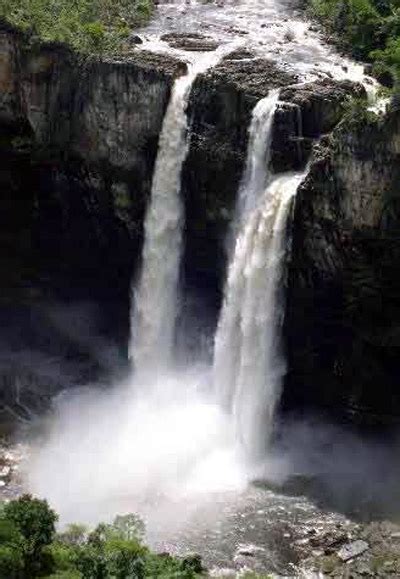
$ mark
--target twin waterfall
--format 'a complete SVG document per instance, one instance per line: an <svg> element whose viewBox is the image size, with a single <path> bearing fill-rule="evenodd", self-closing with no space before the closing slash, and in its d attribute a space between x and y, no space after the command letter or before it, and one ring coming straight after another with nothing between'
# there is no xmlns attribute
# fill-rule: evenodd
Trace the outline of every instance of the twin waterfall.
<svg viewBox="0 0 400 579"><path fill-rule="evenodd" d="M291 173L273 177L268 171L273 120L279 97L278 91L271 91L270 95L259 102L254 109L249 134L247 161L238 196L236 218L232 226L235 236L224 294L224 299L215 339L213 372L214 395L218 404L231 419L237 440L249 459L256 460L262 457L269 441L284 368L279 346L281 325L284 313L280 294L283 286L286 231L286 225L292 199L304 175ZM178 306L179 271L182 249L183 208L180 196L181 169L188 150L188 125L186 111L191 88L197 74L216 64L232 47L205 56L189 69L189 73L175 81L162 129L152 186L151 199L145 219L145 239L143 251L141 276L133 297L131 355L136 375L161 377L173 367L174 337Z"/></svg>

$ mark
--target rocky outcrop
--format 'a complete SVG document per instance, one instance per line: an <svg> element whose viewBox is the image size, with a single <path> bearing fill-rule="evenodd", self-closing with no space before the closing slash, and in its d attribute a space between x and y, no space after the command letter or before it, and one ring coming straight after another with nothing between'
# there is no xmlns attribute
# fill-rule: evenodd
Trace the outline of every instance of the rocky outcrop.
<svg viewBox="0 0 400 579"><path fill-rule="evenodd" d="M288 300L285 330L288 342L289 370L285 392L285 404L289 409L317 406L346 419L364 423L387 423L398 420L400 413L400 397L398 391L398 359L400 316L400 252L399 247L400 225L400 121L395 112L381 121L371 118L370 113L360 110L358 121L343 122L334 133L319 144L315 151L312 168L296 199L293 229L293 251L288 286Z"/></svg>
<svg viewBox="0 0 400 579"><path fill-rule="evenodd" d="M324 79L319 81L286 87L280 93L281 104L276 115L272 141L272 168L276 173L291 169L298 170L304 167L310 155L313 144L320 136L331 132L342 118L349 97L362 98L366 97L365 89L362 85L348 81L337 82L330 79Z"/></svg>

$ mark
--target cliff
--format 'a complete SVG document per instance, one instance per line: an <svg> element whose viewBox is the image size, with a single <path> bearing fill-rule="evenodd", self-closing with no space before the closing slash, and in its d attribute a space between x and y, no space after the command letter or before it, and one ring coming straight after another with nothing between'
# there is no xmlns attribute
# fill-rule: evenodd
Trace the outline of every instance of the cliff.
<svg viewBox="0 0 400 579"><path fill-rule="evenodd" d="M149 196L159 134L174 78L185 71L186 64L165 55L160 56L137 49L127 60L83 60L63 45L30 45L22 34L1 22L0 27L0 272L2 320L0 378L4 383L2 403L6 411L24 416L46 404L49 397L65 386L97 380L126 361L129 318L130 284L140 262L144 211ZM196 78L189 102L190 148L182 173L182 192L186 210L185 251L183 267L183 302L193 290L204 297L210 310L210 325L215 324L226 268L225 242L244 165L251 112L257 100L279 86L281 102L274 121L270 169L274 172L303 168L318 137L333 130L342 117L348 95L364 96L360 85L330 80L299 84L298 80L264 59L249 60L235 52L210 71ZM362 134L343 139L343 129L322 144L308 179L296 202L286 330L290 366L287 407L304 401L319 404L317 376L333 375L335 355L318 342L320 334L328 336L325 326L317 329L306 316L320 318L324 302L337 294L343 275L343 247L335 244L336 264L326 284L325 246L317 244L319 223L329 223L336 240L342 227L336 213L342 214L332 183L324 177L331 171L347 178L342 207L352 207L354 218L347 231L358 230L362 202L344 200L351 194L358 198L359 155L364 155ZM332 363L315 366L312 357L303 356L302 330L323 359L332 355ZM386 153L379 130L371 128L375 141L381 143L382 156L370 159L372 176L378 164L382 172ZM65 321L59 311L78 302L80 307ZM305 282L313 271L319 282ZM37 352L39 357L21 355L25 352ZM58 313L48 312L54 302ZM51 368L42 358L51 357ZM342 390L347 406L350 397ZM315 294L323 305L315 305ZM329 219L322 212L331 211Z"/></svg>
<svg viewBox="0 0 400 579"><path fill-rule="evenodd" d="M400 254L399 247L400 225L400 116L394 112L380 121L361 111L360 118L349 123L345 121L316 147L311 171L297 195L294 213L292 256L289 273L285 332L288 340L289 370L285 392L285 403L291 410L318 405L343 420L372 425L398 421L400 402L398 390L398 365L400 314Z"/></svg>

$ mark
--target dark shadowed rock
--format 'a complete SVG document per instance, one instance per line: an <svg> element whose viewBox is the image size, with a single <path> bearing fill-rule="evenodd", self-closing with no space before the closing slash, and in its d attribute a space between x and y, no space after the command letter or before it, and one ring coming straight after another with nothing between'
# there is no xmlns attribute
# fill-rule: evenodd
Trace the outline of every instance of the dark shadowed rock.
<svg viewBox="0 0 400 579"><path fill-rule="evenodd" d="M358 122L344 123L316 148L310 173L297 194L293 227L293 252L290 266L285 327L288 342L289 370L285 392L285 404L292 408L317 406L348 420L370 424L391 423L400 414L400 400L398 394L397 354L399 346L400 306L399 302L400 256L398 241L400 234L399 188L400 178L400 121L398 115L392 114L385 119L373 121L361 116Z"/></svg>
<svg viewBox="0 0 400 579"><path fill-rule="evenodd" d="M142 38L139 35L135 34L131 34L129 37L129 41L131 44L138 45L142 44L143 42Z"/></svg>
<svg viewBox="0 0 400 579"><path fill-rule="evenodd" d="M365 90L360 84L347 81L342 82L325 79L324 80L285 87L280 91L280 98L281 104L277 111L273 129L271 162L274 172L280 172L291 169L298 170L305 166L310 154L314 140L331 131L341 119L347 102L350 97L366 98Z"/></svg>

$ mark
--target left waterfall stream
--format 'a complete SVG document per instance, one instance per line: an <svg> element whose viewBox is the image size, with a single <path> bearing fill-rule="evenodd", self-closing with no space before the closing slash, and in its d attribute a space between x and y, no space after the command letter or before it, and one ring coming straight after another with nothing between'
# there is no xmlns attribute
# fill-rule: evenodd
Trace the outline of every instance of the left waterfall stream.
<svg viewBox="0 0 400 579"><path fill-rule="evenodd" d="M151 376L168 371L173 366L173 357L175 324L178 311L178 284L182 245L183 207L180 195L182 167L189 149L189 134L187 108L192 86L197 76L215 65L226 55L237 47L237 42L220 46L215 52L202 54L193 63L189 63L188 73L175 80L169 104L165 116L159 141L158 152L153 176L150 200L145 219L145 236L142 257L142 267L138 285L133 287L132 296L131 334L130 353L136 374Z"/></svg>

